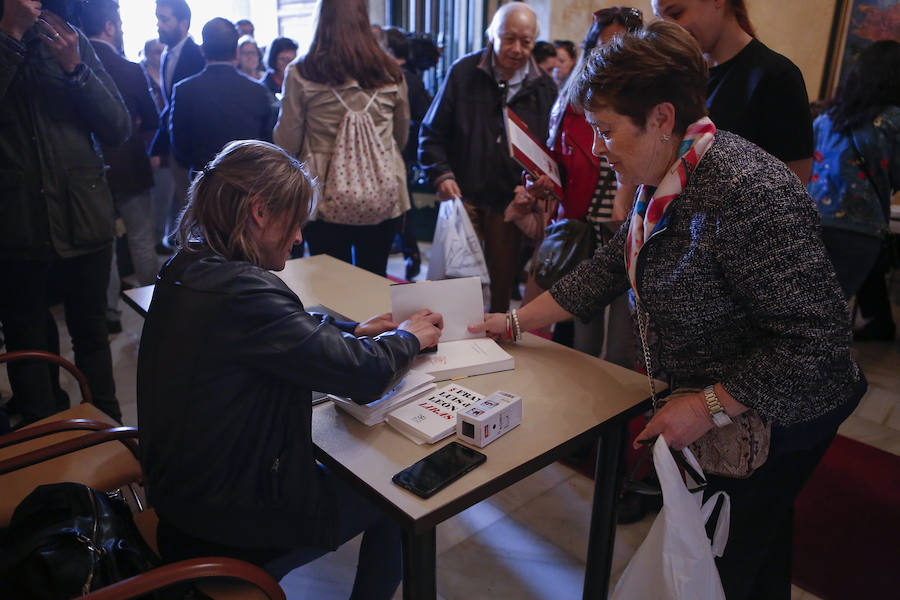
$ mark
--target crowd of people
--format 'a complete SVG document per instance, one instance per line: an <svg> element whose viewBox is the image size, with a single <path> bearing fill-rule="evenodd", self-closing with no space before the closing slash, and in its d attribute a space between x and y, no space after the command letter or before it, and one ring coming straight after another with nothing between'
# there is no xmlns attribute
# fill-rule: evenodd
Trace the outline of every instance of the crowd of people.
<svg viewBox="0 0 900 600"><path fill-rule="evenodd" d="M311 254L327 254L383 276L396 235L401 239L410 280L418 274L422 259L409 221L411 191L420 169L440 200L461 199L485 252L491 297L484 321L470 329L513 343L520 332L573 321L570 345L666 381L674 393L655 409L636 440L662 435L678 450L739 419L756 418L771 431L768 456L749 479L711 475L706 495L725 489L731 497L731 540L717 564L727 598L785 597L789 590L793 501L867 386L849 350L854 335L847 300L856 295L867 324L858 339L893 339L895 332L884 279L889 199L900 187L900 43L885 40L866 49L814 124L800 69L757 39L743 0L653 0L654 23L633 7L608 7L586 16L587 34L580 48L568 40L540 41L537 15L526 3L504 3L491 18L484 48L455 60L431 98L405 31L371 25L365 0L322 1L312 42L305 52L286 36L260 47L251 21L215 18L202 25L202 44L194 42L187 0L155 0L159 38L145 42L140 64L123 56L123 25L116 0L3 0L0 18L0 177L5 191L0 211L0 313L7 349L59 350L59 335L49 306L62 300L77 365L86 374L97 407L120 421L108 337L118 326L119 265L114 239L116 216L124 223L136 284L157 284L141 339L137 385L143 468L151 502L160 516L159 547L166 561L210 554L241 557L279 576L364 532L353 598L390 598L401 578L400 529L314 459L311 438L311 389L370 401L404 375L420 350L438 343L443 317L426 310L399 324L389 314L350 324L307 312L301 300L274 275L305 242ZM509 309L526 247L540 245L547 226L564 219L590 223L597 251L545 289L529 276L521 309ZM8 367L23 425L69 406L53 369L26 362ZM507 149L503 110L513 111L560 165L561 197L545 177L526 177Z"/></svg>

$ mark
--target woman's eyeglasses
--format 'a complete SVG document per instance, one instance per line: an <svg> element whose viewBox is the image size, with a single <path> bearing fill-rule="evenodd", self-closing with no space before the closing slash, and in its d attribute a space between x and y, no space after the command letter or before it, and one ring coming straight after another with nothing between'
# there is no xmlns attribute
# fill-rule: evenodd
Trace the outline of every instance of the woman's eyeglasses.
<svg viewBox="0 0 900 600"><path fill-rule="evenodd" d="M593 21L602 26L606 26L614 22L619 22L625 26L641 26L643 22L642 12L637 8L617 6L598 10L593 13Z"/></svg>

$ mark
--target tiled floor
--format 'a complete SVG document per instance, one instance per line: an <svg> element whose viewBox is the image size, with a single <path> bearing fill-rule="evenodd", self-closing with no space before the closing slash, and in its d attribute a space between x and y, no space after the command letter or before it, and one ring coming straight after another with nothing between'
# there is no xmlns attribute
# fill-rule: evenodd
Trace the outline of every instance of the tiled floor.
<svg viewBox="0 0 900 600"><path fill-rule="evenodd" d="M492 598L562 600L581 597L593 482L564 465L554 464L440 525L437 530L439 596L446 600ZM856 344L854 351L869 380L869 391L858 409L841 428L842 434L900 455L900 342ZM331 554L288 574L281 582L290 599L346 599L353 583L358 538ZM123 332L111 338L118 393L126 425L136 425L135 379L138 345L142 319L126 307L123 313ZM613 573L616 580L653 522L650 516L639 523L617 528ZM400 277L405 273L402 256L391 256L388 273ZM58 313L64 355L71 358L71 348L63 321ZM900 281L894 286L895 316L900 322ZM795 587L792 591L792 600L814 600L813 596ZM0 394L8 398L9 390L4 371L0 384ZM427 273L424 265L419 280Z"/></svg>

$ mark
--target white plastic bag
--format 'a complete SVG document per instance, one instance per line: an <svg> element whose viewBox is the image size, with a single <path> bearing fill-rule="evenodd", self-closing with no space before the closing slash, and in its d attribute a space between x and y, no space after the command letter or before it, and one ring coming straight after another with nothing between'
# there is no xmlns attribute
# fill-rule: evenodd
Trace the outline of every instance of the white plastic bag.
<svg viewBox="0 0 900 600"><path fill-rule="evenodd" d="M654 464L663 494L663 506L647 536L626 567L613 592L612 600L726 600L713 556L721 556L727 542L730 517L730 498L723 492L718 492L702 504L702 491L692 493L687 489L696 485L688 474L685 484L663 437L659 436L653 447ZM723 501L712 545L706 535L705 525L721 495ZM691 451L685 448L684 453L688 462L702 475L702 471Z"/></svg>
<svg viewBox="0 0 900 600"><path fill-rule="evenodd" d="M461 199L441 201L429 261L427 279L434 280L475 276L480 278L485 306L489 304L489 288L490 280L484 255L480 241L475 232Z"/></svg>

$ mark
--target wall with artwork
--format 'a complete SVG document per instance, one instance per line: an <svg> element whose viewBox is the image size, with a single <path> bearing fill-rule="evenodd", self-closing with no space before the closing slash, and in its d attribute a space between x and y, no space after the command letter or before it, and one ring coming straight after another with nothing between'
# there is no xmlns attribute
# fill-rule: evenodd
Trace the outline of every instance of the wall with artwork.
<svg viewBox="0 0 900 600"><path fill-rule="evenodd" d="M826 96L832 94L840 80L840 76L853 64L861 51L873 42L881 40L900 40L900 3L896 0L838 0L835 12L834 24L830 41L822 85L822 94Z"/></svg>

